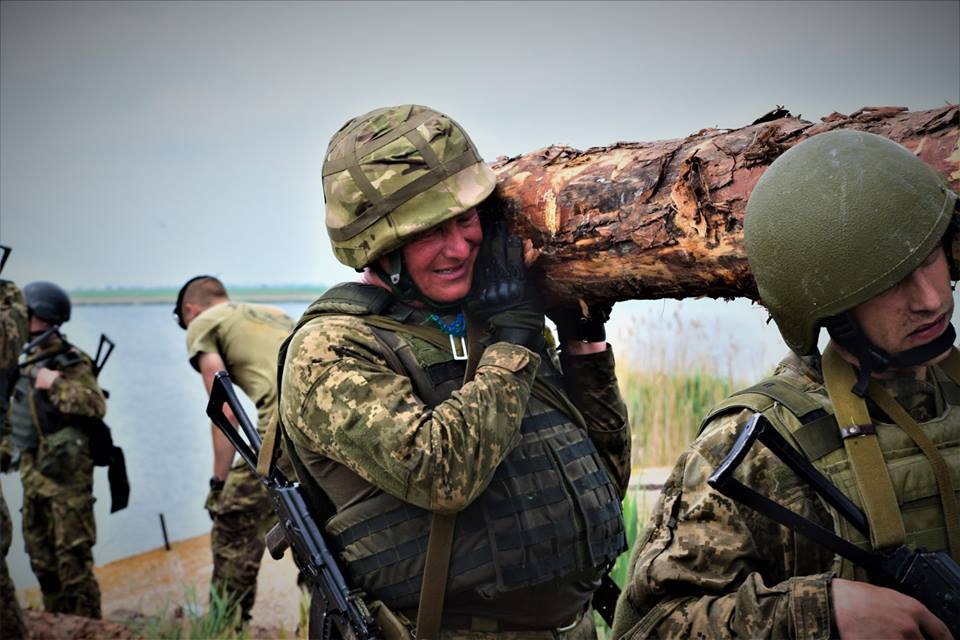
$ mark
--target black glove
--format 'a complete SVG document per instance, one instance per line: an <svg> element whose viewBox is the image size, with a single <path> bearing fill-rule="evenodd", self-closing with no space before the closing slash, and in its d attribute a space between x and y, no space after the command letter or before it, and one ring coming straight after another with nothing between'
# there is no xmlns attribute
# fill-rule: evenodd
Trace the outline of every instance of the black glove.
<svg viewBox="0 0 960 640"><path fill-rule="evenodd" d="M12 462L12 456L7 451L2 451L0 454L0 473L6 473L11 470Z"/></svg>
<svg viewBox="0 0 960 640"><path fill-rule="evenodd" d="M496 341L505 341L524 346L538 353L544 345L544 318L542 304L534 288L529 286L520 238L507 232L505 224L501 221L496 221L485 226L483 243L476 263L472 290L466 305L469 313L475 318L487 324Z"/></svg>
<svg viewBox="0 0 960 640"><path fill-rule="evenodd" d="M547 310L546 314L557 327L558 337L561 345L570 342L603 342L606 338L604 325L609 319L614 303L600 302L595 302L588 304L581 300L574 303L551 308Z"/></svg>

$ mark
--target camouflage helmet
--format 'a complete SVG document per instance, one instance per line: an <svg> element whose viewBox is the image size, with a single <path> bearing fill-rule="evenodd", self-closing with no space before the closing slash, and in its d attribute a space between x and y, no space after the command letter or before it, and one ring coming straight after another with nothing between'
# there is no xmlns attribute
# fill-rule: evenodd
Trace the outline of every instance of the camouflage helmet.
<svg viewBox="0 0 960 640"><path fill-rule="evenodd" d="M912 272L941 243L953 217L957 197L941 177L909 150L884 137L860 131L838 130L813 136L785 152L765 171L750 195L745 214L744 237L748 259L764 305L769 310L789 348L802 356L816 351L819 328L825 319L845 312L887 290Z"/></svg>
<svg viewBox="0 0 960 640"><path fill-rule="evenodd" d="M446 115L419 105L403 105L379 109L350 120L332 137L323 166L323 188L326 205L326 225L336 257L340 262L358 269L395 250L420 233L462 213L486 199L495 188L495 175L484 162L464 130Z"/></svg>
<svg viewBox="0 0 960 640"><path fill-rule="evenodd" d="M71 304L68 295L62 288L52 282L40 281L35 281L26 285L23 289L23 293L28 311L33 316L56 325L62 324L70 320Z"/></svg>

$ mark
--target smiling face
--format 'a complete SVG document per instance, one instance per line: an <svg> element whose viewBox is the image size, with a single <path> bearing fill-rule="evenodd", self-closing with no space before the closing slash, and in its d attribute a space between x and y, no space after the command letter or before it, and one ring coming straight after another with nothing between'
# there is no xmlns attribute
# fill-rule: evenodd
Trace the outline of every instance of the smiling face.
<svg viewBox="0 0 960 640"><path fill-rule="evenodd" d="M474 207L459 216L446 221L419 235L402 248L405 267L414 283L426 297L439 303L450 303L458 301L468 294L472 283L473 271L482 239L482 231L478 214Z"/></svg>
<svg viewBox="0 0 960 640"><path fill-rule="evenodd" d="M893 287L854 308L852 312L854 319L872 343L890 353L896 353L927 344L941 335L946 329L952 317L954 306L947 260L943 247L939 246L915 270ZM929 361L932 363L941 359L947 352Z"/></svg>

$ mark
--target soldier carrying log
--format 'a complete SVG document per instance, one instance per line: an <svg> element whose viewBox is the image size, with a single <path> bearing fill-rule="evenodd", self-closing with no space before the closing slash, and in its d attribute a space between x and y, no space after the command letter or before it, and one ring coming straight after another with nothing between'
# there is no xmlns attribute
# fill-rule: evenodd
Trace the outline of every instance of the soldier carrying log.
<svg viewBox="0 0 960 640"><path fill-rule="evenodd" d="M610 310L573 305L550 310L560 332L561 355L544 338L544 311L524 266L520 244L484 205L496 182L463 129L446 115L415 104L376 110L349 121L331 140L323 169L327 227L338 260L362 272L361 282L334 286L307 310L281 352L280 414L282 435L299 477L352 584L365 590L386 638L469 638L588 638L596 635L589 605L604 575L626 544L620 504L629 476L629 431L603 326Z"/></svg>
<svg viewBox="0 0 960 640"><path fill-rule="evenodd" d="M863 549L883 553L902 547L941 551L960 561L960 518L957 507L960 469L960 354L954 344L952 283L960 274L949 249L958 228L957 196L938 174L908 150L880 136L856 131L835 131L811 137L780 156L761 177L747 204L744 231L747 254L761 297L791 351L772 376L722 402L704 418L699 436L680 458L665 487L644 540L634 551L630 579L616 610L615 636L627 638L666 637L841 638L910 637L951 638L947 625L913 597L879 585L868 570L714 491L707 483L751 416L759 411L779 434L865 513L867 527L854 527L768 449L751 448L735 473L736 480ZM822 355L817 348L821 328L826 328L831 340Z"/></svg>

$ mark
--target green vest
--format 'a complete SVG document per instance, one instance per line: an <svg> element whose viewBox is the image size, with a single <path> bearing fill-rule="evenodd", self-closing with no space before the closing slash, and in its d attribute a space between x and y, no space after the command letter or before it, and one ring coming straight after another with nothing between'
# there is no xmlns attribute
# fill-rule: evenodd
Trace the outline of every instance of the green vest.
<svg viewBox="0 0 960 640"><path fill-rule="evenodd" d="M521 427L522 442L502 461L485 492L457 516L448 580L448 597L455 601L457 593L472 592L487 598L547 583L570 582L571 590L583 590L584 581L596 584L626 546L620 498L585 430L551 403L533 394L529 399ZM325 526L353 584L395 610L417 607L432 513L376 489L338 463L327 461L325 482L353 483L357 493L369 496L332 514ZM321 314L346 314L366 317L392 369L410 378L418 396L427 404L434 407L462 386L466 362L454 360L450 352L414 335L388 331L373 324L378 316L406 322L417 310L395 302L386 292L368 285L346 284L329 290L306 311L297 328ZM285 441L306 492L314 494L314 505L327 502L290 442ZM537 378L556 388L563 388L560 374L544 356ZM286 344L279 359L282 367Z"/></svg>
<svg viewBox="0 0 960 640"><path fill-rule="evenodd" d="M722 414L747 409L763 413L780 433L862 510L863 505L833 411L832 405L824 387L801 387L799 382L784 376L773 376L734 394L712 409L701 424L701 431L714 418ZM923 547L930 551L949 551L946 527L937 484L932 467L924 454L897 425L877 422L876 429L881 451L893 484L906 531L906 544L912 548ZM939 450L951 471L954 487L960 487L960 385L935 365L931 370L945 400L946 408L941 415L920 425ZM835 532L845 539L865 549L871 549L872 542L823 501L832 518ZM866 571L837 555L833 569L838 577L867 581ZM775 407L785 408L798 421L786 422Z"/></svg>

